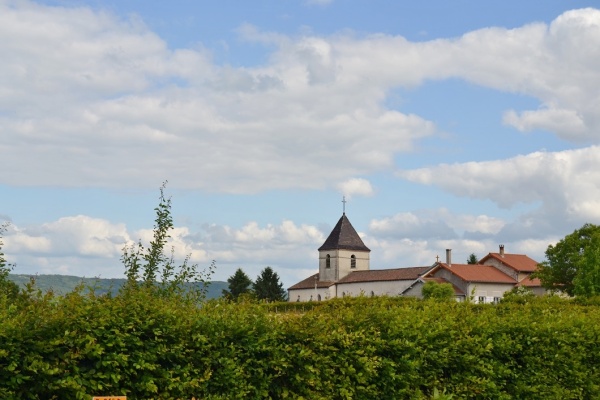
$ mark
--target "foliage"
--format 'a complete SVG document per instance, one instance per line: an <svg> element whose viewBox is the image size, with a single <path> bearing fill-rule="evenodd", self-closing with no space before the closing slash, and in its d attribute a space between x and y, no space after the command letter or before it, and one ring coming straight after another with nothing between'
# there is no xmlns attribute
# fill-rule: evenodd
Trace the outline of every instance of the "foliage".
<svg viewBox="0 0 600 400"><path fill-rule="evenodd" d="M81 277L65 275L53 274L29 275L25 274L9 274L8 279L17 284L19 288L23 288L33 277L35 281L35 286L44 292L51 291L58 295L65 295L73 291L82 284L84 288L84 293L92 290L98 295L117 295L127 280L122 278L115 278ZM207 289L206 298L211 299L222 297L222 290L227 288L227 282L221 281L211 280L210 284ZM187 283L185 287L197 285L201 287L201 283Z"/></svg>
<svg viewBox="0 0 600 400"><path fill-rule="evenodd" d="M322 302L303 313L296 311L285 313L270 311L273 305L209 301L198 307L175 296L162 298L144 289L127 296L97 296L76 291L63 297L33 292L29 301L10 306L0 303L0 399L88 399L93 395L125 395L133 399L244 399L248 398L339 399L405 398L410 399L450 398L463 399L567 399L598 398L600 391L600 347L596 345L600 332L600 306L582 305L559 298L536 298L526 304L504 303L489 305L388 298L346 298Z"/></svg>
<svg viewBox="0 0 600 400"><path fill-rule="evenodd" d="M514 302L522 304L532 300L536 297L532 290L526 287L522 286L518 286L505 293L501 301L504 302Z"/></svg>
<svg viewBox="0 0 600 400"><path fill-rule="evenodd" d="M453 286L449 283L440 283L433 281L427 281L423 286L422 290L422 294L424 299L432 299L443 300L452 299L455 295Z"/></svg>
<svg viewBox="0 0 600 400"><path fill-rule="evenodd" d="M559 290L571 296L575 294L575 279L582 262L583 255L588 247L592 242L592 237L600 233L600 226L586 223L581 228L566 236L555 245L549 245L545 253L547 259L538 265L538 270L531 276L540 278L544 288L551 290Z"/></svg>
<svg viewBox="0 0 600 400"><path fill-rule="evenodd" d="M0 225L0 296L5 296L9 299L15 299L19 292L19 287L13 282L9 279L9 274L12 269L15 265L7 263L4 253L2 251L3 241L2 243L2 238L9 224L6 222Z"/></svg>
<svg viewBox="0 0 600 400"><path fill-rule="evenodd" d="M150 291L161 296L184 295L193 300L197 301L205 298L210 275L214 272L215 264L213 260L207 271L198 269L198 264L190 264L190 255L186 256L180 266L175 266L174 248L171 248L170 256L166 255L164 249L170 237L169 233L173 228L173 222L171 214L171 199L164 196L167 181L160 187L159 205L155 208L156 216L152 239L148 248L143 245L141 241L123 249L122 261L126 269L127 282L122 289L124 293L140 288L140 279L142 288ZM201 285L186 286L187 282L201 283Z"/></svg>
<svg viewBox="0 0 600 400"><path fill-rule="evenodd" d="M583 296L588 297L600 295L600 232L595 232L591 237L589 242L577 264L577 273L573 281L574 293L578 296Z"/></svg>
<svg viewBox="0 0 600 400"><path fill-rule="evenodd" d="M257 299L269 301L281 301L286 299L286 292L281 282L277 273L270 267L265 267L261 272L253 285L253 290Z"/></svg>
<svg viewBox="0 0 600 400"><path fill-rule="evenodd" d="M476 264L478 263L478 259L475 253L471 253L468 258L467 260L467 264Z"/></svg>
<svg viewBox="0 0 600 400"><path fill-rule="evenodd" d="M228 290L223 289L223 296L232 300L236 300L243 294L250 294L253 283L246 273L239 267L234 274L227 279L228 285Z"/></svg>

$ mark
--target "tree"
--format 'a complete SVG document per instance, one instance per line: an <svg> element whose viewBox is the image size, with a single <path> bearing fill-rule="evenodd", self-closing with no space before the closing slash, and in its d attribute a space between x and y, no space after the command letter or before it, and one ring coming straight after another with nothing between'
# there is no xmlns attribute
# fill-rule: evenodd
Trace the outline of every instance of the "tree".
<svg viewBox="0 0 600 400"><path fill-rule="evenodd" d="M422 290L422 294L424 299L430 299L443 300L452 299L455 295L453 286L449 283L440 283L433 281L427 281L423 286Z"/></svg>
<svg viewBox="0 0 600 400"><path fill-rule="evenodd" d="M566 236L555 245L549 245L545 253L547 259L538 265L538 270L532 276L540 279L543 287L549 290L559 290L571 296L575 294L575 279L577 275L587 248L592 244L592 237L597 234L600 234L600 226L586 223L581 228Z"/></svg>
<svg viewBox="0 0 600 400"><path fill-rule="evenodd" d="M18 296L19 290L19 286L14 282L9 279L9 275L15 264L10 264L6 261L4 253L2 251L3 242L2 241L2 237L10 223L6 222L0 225L0 296L5 295L10 299L14 299Z"/></svg>
<svg viewBox="0 0 600 400"><path fill-rule="evenodd" d="M600 295L600 233L593 233L591 238L580 259L577 263L577 273L573 281L574 290L574 294L578 296L590 297Z"/></svg>
<svg viewBox="0 0 600 400"><path fill-rule="evenodd" d="M229 290L223 290L223 296L224 296L233 300L237 300L239 296L246 293L250 293L253 283L246 273L239 267L234 274L227 279Z"/></svg>
<svg viewBox="0 0 600 400"><path fill-rule="evenodd" d="M501 301L504 302L510 302L522 304L526 303L532 300L536 297L532 290L524 286L513 287L510 291L505 292Z"/></svg>
<svg viewBox="0 0 600 400"><path fill-rule="evenodd" d="M478 263L478 259L475 253L471 253L468 258L467 260L467 264L476 264Z"/></svg>
<svg viewBox="0 0 600 400"><path fill-rule="evenodd" d="M141 241L123 249L122 261L125 267L127 279L124 291L140 288L140 281L142 287L152 291L161 296L180 295L184 294L195 300L205 299L209 279L215 267L214 260L207 270L199 270L197 264L189 264L191 255L187 255L181 264L177 266L174 257L174 248L171 247L170 256L166 255L164 249L170 237L169 232L174 228L171 212L171 199L165 197L164 192L167 182L165 181L160 188L159 205L155 208L156 216L153 232L153 237L147 249Z"/></svg>
<svg viewBox="0 0 600 400"><path fill-rule="evenodd" d="M253 285L253 289L258 300L277 301L284 301L286 298L286 292L281 282L280 282L278 274L273 271L271 267L267 267L263 269Z"/></svg>

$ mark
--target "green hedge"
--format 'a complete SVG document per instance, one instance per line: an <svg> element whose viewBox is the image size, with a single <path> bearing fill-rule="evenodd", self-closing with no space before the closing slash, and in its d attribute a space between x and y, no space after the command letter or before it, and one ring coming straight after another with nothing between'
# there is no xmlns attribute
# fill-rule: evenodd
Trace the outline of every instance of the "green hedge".
<svg viewBox="0 0 600 400"><path fill-rule="evenodd" d="M600 307L594 304L581 304L559 299L535 299L524 304L504 303L495 306L384 298L339 299L323 302L303 313L295 309L288 312L274 305L210 301L199 307L176 298L160 298L140 289L134 293L113 297L73 294L64 297L38 296L12 304L0 298L0 399L89 399L93 395L127 395L129 399L248 399L263 398L286 399L429 399L438 391L453 395L453 399L591 399L600 397Z"/></svg>

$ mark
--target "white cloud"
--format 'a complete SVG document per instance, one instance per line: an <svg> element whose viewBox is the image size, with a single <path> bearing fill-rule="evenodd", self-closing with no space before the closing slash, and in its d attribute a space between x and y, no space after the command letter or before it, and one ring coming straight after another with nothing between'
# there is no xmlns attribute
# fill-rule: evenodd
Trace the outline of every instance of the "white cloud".
<svg viewBox="0 0 600 400"><path fill-rule="evenodd" d="M73 256L109 258L119 255L129 236L123 224L112 224L107 221L86 216L80 215L76 216L60 218L59 220L36 227L21 228L12 225L4 242L11 252L45 255L50 254L64 256Z"/></svg>
<svg viewBox="0 0 600 400"><path fill-rule="evenodd" d="M561 136L567 136L575 140L579 138L583 140L587 139L587 135L585 123L581 116L574 110L555 109L543 108L543 109L532 111L525 111L519 114L512 110L507 111L504 115L503 120L505 124L513 126L519 130L524 132L539 129L555 132Z"/></svg>
<svg viewBox="0 0 600 400"><path fill-rule="evenodd" d="M565 140L598 142L599 137L600 119L597 112L600 102L598 74L600 68L600 10L590 8L569 11L559 16L548 26L544 24L533 24L512 30L494 29L471 32L463 37L456 45L466 56L464 60L472 65L470 70L456 71L458 75L481 85L525 94L541 99L541 107L537 110L518 112L510 110L505 114L504 122L524 131L539 129L549 130ZM490 46L486 52L481 46ZM477 49L482 50L480 54L475 53Z"/></svg>
<svg viewBox="0 0 600 400"><path fill-rule="evenodd" d="M401 213L390 217L378 220L372 220L369 225L369 231L374 235L381 237L391 237L403 239L404 238L413 240L427 238L452 238L456 236L456 232L444 221L437 219L425 218L421 218L412 213Z"/></svg>
<svg viewBox="0 0 600 400"><path fill-rule="evenodd" d="M369 224L369 234L379 238L418 239L425 239L448 240L456 238L467 233L471 235L478 233L483 236L488 236L496 234L501 231L505 224L501 219L484 215L455 214L444 208L434 210L425 210L402 213L380 219L373 219Z"/></svg>
<svg viewBox="0 0 600 400"><path fill-rule="evenodd" d="M368 180L361 178L352 178L347 180L336 185L339 192L346 196L350 199L353 196L373 196L374 192L373 188L371 184Z"/></svg>
<svg viewBox="0 0 600 400"><path fill-rule="evenodd" d="M514 233L541 235L549 227L564 226L565 223L571 226L587 222L600 220L600 156L600 147L593 146L587 148L557 152L537 152L505 160L451 164L400 172L399 176L414 182L437 186L450 193L459 196L491 201L504 208L512 207L520 203L540 204L540 208L532 213L522 216Z"/></svg>
<svg viewBox="0 0 600 400"><path fill-rule="evenodd" d="M317 37L287 38L277 34L262 33L250 27L241 29L247 40L274 42L278 47L269 64L255 68L218 67L205 52L187 49L173 50L138 20L122 20L112 15L83 8L69 9L22 2L15 6L0 6L0 37L11 38L0 42L4 60L0 69L2 98L12 100L1 104L0 130L9 160L24 166L15 174L0 174L0 181L11 184L78 186L92 181L98 186L154 185L155 176L169 177L173 185L233 193L258 191L275 188L322 188L354 174L390 168L395 153L411 150L414 140L434 133L433 125L417 116L405 115L381 106L386 88L379 85L354 85L353 71L344 80L344 57L333 40ZM319 173L325 165L330 165L328 174Z"/></svg>
<svg viewBox="0 0 600 400"><path fill-rule="evenodd" d="M445 239L427 238L429 239L409 238L400 239L396 238L377 239L370 238L369 245L371 249L371 269L394 268L432 265L437 260L446 261L446 249L451 249L451 259L453 263L465 264L470 254L474 253L479 260L491 252L498 252L498 244L504 244L506 252L517 254L525 254L537 261L543 261L545 251L549 243L555 243L544 240L498 241L493 238L482 240L472 240L463 238Z"/></svg>
<svg viewBox="0 0 600 400"><path fill-rule="evenodd" d="M124 269L120 260L123 248L140 240L147 247L153 235L152 228L129 232L121 222L116 224L105 220L80 215L64 218L37 226L21 227L11 225L3 238L3 249L9 262L18 263L14 273L34 274L39 273L48 274L57 273L83 276L124 277ZM181 261L189 254L191 262L203 267L208 266L211 260L216 260L218 269L214 279L225 280L240 265L256 276L267 265L278 269L288 270L286 278L296 275L295 268L318 268L318 260L314 259L317 247L325 240L324 235L318 228L306 224L299 225L289 220L284 220L278 225L269 224L263 227L252 221L237 229L228 226L206 225L201 231L192 233L188 227L178 225L172 229L165 250L168 254L173 247L175 260Z"/></svg>
<svg viewBox="0 0 600 400"><path fill-rule="evenodd" d="M504 243L509 252L527 254L535 259L540 259L549 242L544 240L506 240L500 237L506 224L500 219L484 215L458 214L444 208L432 210L423 210L407 213L401 213L388 217L372 220L369 225L368 234L363 238L371 250L371 268L376 269L431 265L438 259L444 261L446 256L446 249L452 249L452 262L457 263L465 263L472 252L480 259L490 252L497 252L499 243Z"/></svg>
<svg viewBox="0 0 600 400"><path fill-rule="evenodd" d="M385 107L386 93L398 86L415 86L426 80L456 77L500 90L523 93L541 99L541 109L533 111L507 111L504 121L522 130L549 129L568 140L596 140L600 126L599 31L600 11L589 9L571 11L558 17L550 26L534 24L511 30L492 28L470 32L457 39L412 43L399 36L374 35L360 38L348 35L288 37L246 26L239 29L243 39L277 46L266 64L252 68L215 65L206 51L194 49L169 49L164 41L137 19L123 20L111 14L83 8L48 7L24 1L0 7L0 53L4 54L0 70L0 146L6 150L6 163L22 166L16 171L0 170L0 181L6 184L81 186L93 181L95 186L155 186L156 175L169 179L175 187L199 188L218 192L250 193L279 188L321 189L356 176L393 168L395 155L413 150L415 142L436 132L434 124L422 118Z"/></svg>

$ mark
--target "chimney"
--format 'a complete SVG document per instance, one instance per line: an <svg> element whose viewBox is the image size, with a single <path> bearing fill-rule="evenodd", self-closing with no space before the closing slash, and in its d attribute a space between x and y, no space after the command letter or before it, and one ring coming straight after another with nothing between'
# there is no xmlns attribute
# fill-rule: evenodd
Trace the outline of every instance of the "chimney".
<svg viewBox="0 0 600 400"><path fill-rule="evenodd" d="M504 257L504 246L505 245L501 244L499 246L499 253L502 258Z"/></svg>
<svg viewBox="0 0 600 400"><path fill-rule="evenodd" d="M446 264L449 266L451 266L451 249L446 249Z"/></svg>

